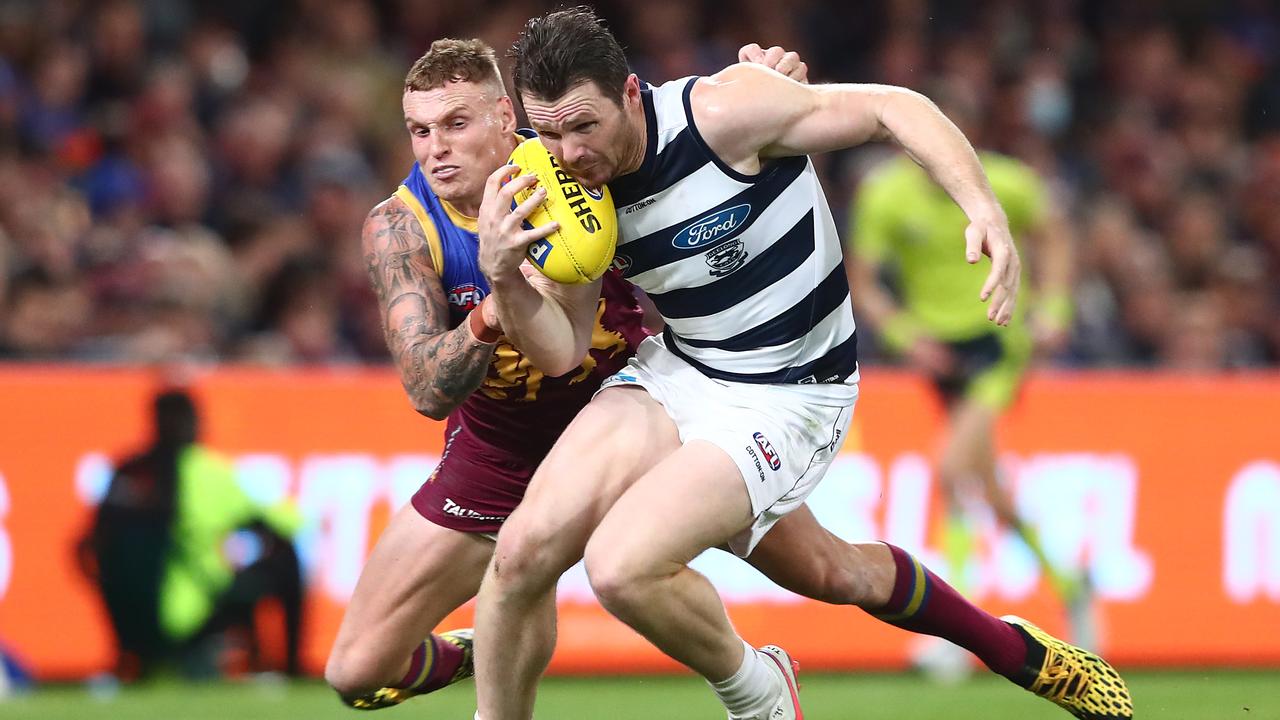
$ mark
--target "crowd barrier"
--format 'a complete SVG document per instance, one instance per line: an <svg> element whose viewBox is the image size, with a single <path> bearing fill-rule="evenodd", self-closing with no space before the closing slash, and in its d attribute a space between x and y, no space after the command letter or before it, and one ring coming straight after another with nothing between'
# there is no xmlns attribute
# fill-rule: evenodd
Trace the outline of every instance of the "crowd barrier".
<svg viewBox="0 0 1280 720"><path fill-rule="evenodd" d="M1280 374L1228 377L1086 373L1036 375L1000 426L1001 465L1019 508L1039 531L1053 560L1088 572L1096 595L1101 649L1118 664L1132 666L1280 666ZM318 673L368 551L393 509L403 504L429 473L442 449L442 425L413 413L394 374L384 369L277 371L222 368L196 376L190 383L203 414L206 443L232 457L242 486L263 500L292 495L307 520L298 542L309 586L303 663ZM0 369L0 643L43 678L81 677L108 668L112 657L110 633L97 595L78 569L73 552L108 481L113 460L140 446L149 432L148 402L161 380L147 370L12 366ZM925 382L911 375L869 368L845 449L809 502L821 522L844 539L886 539L916 552L943 576L958 579L976 601L995 613L1014 613L1037 620L1050 631L1065 631L1065 613L1023 544L988 521L980 537L978 559L966 568L946 568L938 549L942 510L931 461L943 417ZM902 668L916 648L914 636L876 622L858 610L802 600L773 586L743 562L714 550L694 563L718 586L739 631L752 643L782 643L810 669ZM560 635L552 672L653 672L675 666L597 606L578 566L559 585ZM469 606L449 617L446 627L471 623Z"/></svg>

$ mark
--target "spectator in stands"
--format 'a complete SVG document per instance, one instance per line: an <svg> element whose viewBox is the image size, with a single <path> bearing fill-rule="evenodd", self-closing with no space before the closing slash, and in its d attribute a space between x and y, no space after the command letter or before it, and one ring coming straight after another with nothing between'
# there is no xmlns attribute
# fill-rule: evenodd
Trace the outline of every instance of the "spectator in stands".
<svg viewBox="0 0 1280 720"><path fill-rule="evenodd" d="M51 360L72 357L79 341L83 336L89 316L89 301L79 281L58 279L41 269L33 268L12 279L8 286L7 311L0 334L0 359L33 360Z"/></svg>
<svg viewBox="0 0 1280 720"><path fill-rule="evenodd" d="M523 19L540 10L539 0L478 0L479 4L350 0L286 4L119 0L83 4L9 0L0 16L0 281L0 287L38 267L88 301L74 339L22 357L140 362L177 356L216 359L263 357L283 363L386 358L380 338L360 335L377 309L356 269L362 188L398 182L411 158L395 121L370 110L399 93L400 68L439 36L481 36L497 47L511 40ZM1280 9L1266 2L1156 3L909 0L857 3L816 0L793 8L760 0L739 3L731 14L710 0L647 3L601 0L597 5L635 54L636 70L653 82L694 71L718 49L761 38L801 50L816 81L886 82L924 90L944 80L986 112L982 131L990 148L1031 164L1065 208L1075 236L1083 239L1070 347L1052 360L1073 365L1161 365L1174 323L1144 323L1182 301L1149 300L1130 286L1143 283L1090 246L1099 215L1127 216L1129 241L1164 257L1171 298L1199 292L1246 294L1254 304L1245 319L1230 303L1218 302L1226 331L1228 369L1280 363L1280 116ZM336 339L303 352L249 353L262 337L250 310L269 301L272 281L298 262L322 266L337 300ZM212 241L230 252L235 281L217 302L141 301L135 269L162 231ZM872 148L818 166L838 218L870 163ZM15 322L0 315L0 326L28 323L32 314L65 315L68 294L44 293ZM1260 278L1227 263L1261 257Z"/></svg>

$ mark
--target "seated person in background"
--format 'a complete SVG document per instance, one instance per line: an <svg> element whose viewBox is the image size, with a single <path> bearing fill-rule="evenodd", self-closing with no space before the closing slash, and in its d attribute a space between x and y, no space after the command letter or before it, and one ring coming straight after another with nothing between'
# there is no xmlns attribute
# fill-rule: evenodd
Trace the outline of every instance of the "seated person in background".
<svg viewBox="0 0 1280 720"><path fill-rule="evenodd" d="M258 601L274 597L285 612L286 672L297 675L302 599L302 586L298 560L290 539L301 523L293 505L258 506L235 482L230 460L198 444L198 421L194 401L183 391L167 391L154 398L154 435L147 449L120 462L96 515L90 534L81 547L81 562L99 587L118 643L117 675L133 680L166 661L176 661L186 674L206 675L216 671L218 641L231 627L248 629L251 666L257 657L252 626ZM233 564L224 551L234 537L241 557Z"/></svg>

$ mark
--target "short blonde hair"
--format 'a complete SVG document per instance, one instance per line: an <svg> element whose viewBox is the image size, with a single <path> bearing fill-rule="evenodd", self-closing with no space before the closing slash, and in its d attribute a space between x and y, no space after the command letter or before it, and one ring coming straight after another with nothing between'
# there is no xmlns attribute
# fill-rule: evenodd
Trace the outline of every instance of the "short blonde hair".
<svg viewBox="0 0 1280 720"><path fill-rule="evenodd" d="M481 84L490 84L500 95L505 95L505 89L497 63L495 51L480 39L463 40L447 38L434 41L430 49L413 64L405 79L405 91L427 91L439 88L450 82L471 82Z"/></svg>

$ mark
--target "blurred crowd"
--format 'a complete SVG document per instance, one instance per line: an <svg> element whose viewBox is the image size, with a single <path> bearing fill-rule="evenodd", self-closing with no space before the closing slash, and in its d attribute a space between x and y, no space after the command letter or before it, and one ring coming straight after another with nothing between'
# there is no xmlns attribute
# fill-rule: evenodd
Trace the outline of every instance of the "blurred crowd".
<svg viewBox="0 0 1280 720"><path fill-rule="evenodd" d="M279 364L377 362L387 354L359 252L359 231L367 209L392 192L412 162L399 104L404 73L434 38L446 36L480 37L502 51L526 18L550 7L535 0L297 0L265 3L254 0L5 0L0 3L0 358L144 363L188 359ZM960 99L979 113L974 143L1024 159L1044 176L1073 227L1077 258L1073 339L1053 363L1078 366L1133 365L1202 370L1274 366L1280 359L1280 12L1271 0L1202 1L994 0L979 2L772 0L615 0L595 4L627 47L635 71L652 82L719 69L749 40L796 49L808 60L813 81L884 82ZM874 147L820 160L829 198L839 221L859 180L886 152Z"/></svg>

